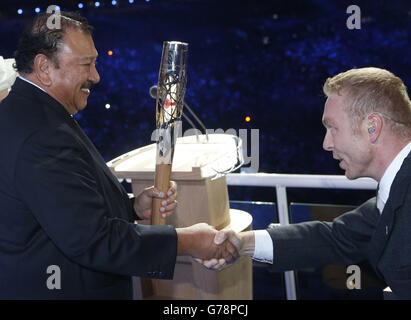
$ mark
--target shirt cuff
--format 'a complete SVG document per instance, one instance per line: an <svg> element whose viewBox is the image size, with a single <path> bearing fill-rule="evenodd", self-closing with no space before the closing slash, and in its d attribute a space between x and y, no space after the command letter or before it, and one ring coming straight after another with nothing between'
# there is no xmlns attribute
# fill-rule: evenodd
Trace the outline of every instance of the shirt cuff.
<svg viewBox="0 0 411 320"><path fill-rule="evenodd" d="M273 260L273 243L271 237L267 231L265 230L256 230L255 232L254 230L255 242L255 247L254 254L252 258L257 261L268 263L272 264Z"/></svg>

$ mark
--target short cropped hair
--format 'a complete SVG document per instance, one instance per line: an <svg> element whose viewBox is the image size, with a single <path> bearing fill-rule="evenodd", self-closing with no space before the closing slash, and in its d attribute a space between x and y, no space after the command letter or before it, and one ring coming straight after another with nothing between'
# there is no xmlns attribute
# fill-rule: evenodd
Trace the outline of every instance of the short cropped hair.
<svg viewBox="0 0 411 320"><path fill-rule="evenodd" d="M402 80L387 70L373 67L352 69L327 79L323 87L323 91L327 97L334 93L341 94L342 92L347 93L347 102L344 106L345 112L347 112L351 118L351 123L354 130L358 132L360 123L365 117L374 112L379 114L389 121L392 132L400 137L407 138L411 137L411 102L407 92L407 89Z"/></svg>
<svg viewBox="0 0 411 320"><path fill-rule="evenodd" d="M59 67L57 56L59 48L64 43L64 35L68 29L75 29L91 35L93 31L93 27L88 23L87 19L83 17L79 14L74 12L56 11L60 18L60 28L49 28L48 23L49 20L53 21L54 17L52 17L53 13L44 12L36 16L30 24L25 29L19 40L18 47L14 54L14 57L16 61L15 66L18 72L27 73L33 73L33 67L34 59L37 54L43 54L53 61L56 68Z"/></svg>

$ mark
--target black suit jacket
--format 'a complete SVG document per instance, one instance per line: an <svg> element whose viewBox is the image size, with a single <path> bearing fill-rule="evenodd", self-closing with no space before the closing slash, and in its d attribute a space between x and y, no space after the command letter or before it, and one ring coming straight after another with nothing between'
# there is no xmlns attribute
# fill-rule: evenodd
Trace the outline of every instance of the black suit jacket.
<svg viewBox="0 0 411 320"><path fill-rule="evenodd" d="M379 276L384 279L398 298L411 299L411 152L404 161L392 184L388 200L381 215L376 207L376 197L372 198L356 209L337 218L331 223L315 221L287 226L281 226L267 229L273 241L274 253L273 269L280 271L319 266L332 263L339 264L355 264L367 259Z"/></svg>
<svg viewBox="0 0 411 320"><path fill-rule="evenodd" d="M177 253L177 238L175 229L170 226L147 226L134 224L137 217L127 193L110 172L97 150L60 103L44 92L21 79L17 79L10 94L0 105L0 299L51 299L55 298L80 299L132 299L131 276L172 278ZM49 266L57 266L61 276L61 289L50 289L46 282L58 276L57 272L46 273Z"/></svg>

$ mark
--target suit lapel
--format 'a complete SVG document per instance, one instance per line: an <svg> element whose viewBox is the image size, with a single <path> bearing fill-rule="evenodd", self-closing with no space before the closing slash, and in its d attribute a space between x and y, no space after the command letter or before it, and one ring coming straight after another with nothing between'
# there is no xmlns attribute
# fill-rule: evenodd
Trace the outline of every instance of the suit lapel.
<svg viewBox="0 0 411 320"><path fill-rule="evenodd" d="M121 193L125 193L124 192L121 186L118 181L111 172L108 168L106 163L94 145L88 137L81 128L77 122L74 118L71 118L72 122L71 126L76 132L80 138L85 144L87 148L87 149L95 161L103 171L105 174Z"/></svg>
<svg viewBox="0 0 411 320"><path fill-rule="evenodd" d="M373 236L370 243L370 254L369 259L372 265L376 267L383 253L392 230L395 219L396 212L404 203L407 187L410 182L409 176L411 171L411 152L404 161L393 182L390 191L389 197L378 222Z"/></svg>
<svg viewBox="0 0 411 320"><path fill-rule="evenodd" d="M57 115L58 118L61 119L71 127L75 132L75 133L85 145L86 148L94 160L103 171L108 178L122 194L124 194L124 190L117 180L108 168L104 160L93 144L75 120L58 101L45 92L31 84L21 79L17 78L10 94L17 94L25 96L30 99L36 101L39 105L47 107L48 110L52 110L53 114Z"/></svg>

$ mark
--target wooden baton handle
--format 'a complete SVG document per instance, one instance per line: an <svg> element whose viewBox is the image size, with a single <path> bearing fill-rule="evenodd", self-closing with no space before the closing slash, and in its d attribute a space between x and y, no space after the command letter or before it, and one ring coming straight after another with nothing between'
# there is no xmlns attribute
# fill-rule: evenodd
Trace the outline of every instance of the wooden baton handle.
<svg viewBox="0 0 411 320"><path fill-rule="evenodd" d="M166 195L169 188L170 182L171 168L171 164L156 164L155 179L154 185L157 190L162 191ZM160 212L161 203L164 199L153 198L152 211L152 216L151 221L152 225L165 225L165 220L162 216L163 212Z"/></svg>

